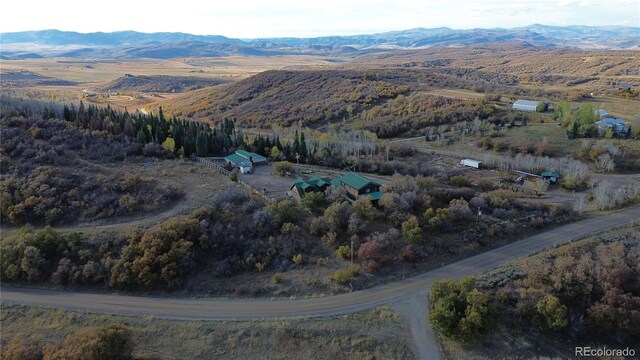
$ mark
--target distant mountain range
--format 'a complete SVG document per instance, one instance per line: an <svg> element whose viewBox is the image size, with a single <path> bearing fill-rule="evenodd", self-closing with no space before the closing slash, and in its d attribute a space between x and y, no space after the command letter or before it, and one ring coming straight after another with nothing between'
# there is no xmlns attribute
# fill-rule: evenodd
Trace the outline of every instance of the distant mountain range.
<svg viewBox="0 0 640 360"><path fill-rule="evenodd" d="M549 48L562 47L593 49L640 49L640 27L629 27L549 26L536 24L531 26L509 29L480 29L458 30L444 27L428 29L422 28L365 35L343 36L330 36L310 38L279 38L237 39L216 35L197 35L173 32L153 33L143 33L132 31L84 33L50 30L4 33L0 34L1 56L5 59L50 56L114 58L161 58L242 55L267 56L289 54L352 54L398 48L407 49L437 46L464 46L487 43L506 42L521 42L536 46Z"/></svg>

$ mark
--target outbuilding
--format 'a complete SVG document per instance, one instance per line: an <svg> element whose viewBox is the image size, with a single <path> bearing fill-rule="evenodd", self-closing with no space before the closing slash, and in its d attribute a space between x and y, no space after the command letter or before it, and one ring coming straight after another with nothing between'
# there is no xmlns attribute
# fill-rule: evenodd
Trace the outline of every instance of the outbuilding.
<svg viewBox="0 0 640 360"><path fill-rule="evenodd" d="M557 183L560 177L560 175L558 172L550 171L546 171L541 173L541 176L549 181L550 183L555 184Z"/></svg>
<svg viewBox="0 0 640 360"><path fill-rule="evenodd" d="M234 154L230 154L224 158L226 163L238 169L241 173L246 174L252 172L255 165L266 164L268 160L264 157L255 153L242 150L237 150Z"/></svg>
<svg viewBox="0 0 640 360"><path fill-rule="evenodd" d="M623 120L618 118L608 117L610 118L605 118L599 121L595 122L595 124L601 132L605 132L609 129L613 129L616 134L627 135L631 132L630 125Z"/></svg>
<svg viewBox="0 0 640 360"><path fill-rule="evenodd" d="M514 102L512 108L517 111L531 112L535 112L537 111L538 103L537 101L527 100L521 100L521 99Z"/></svg>

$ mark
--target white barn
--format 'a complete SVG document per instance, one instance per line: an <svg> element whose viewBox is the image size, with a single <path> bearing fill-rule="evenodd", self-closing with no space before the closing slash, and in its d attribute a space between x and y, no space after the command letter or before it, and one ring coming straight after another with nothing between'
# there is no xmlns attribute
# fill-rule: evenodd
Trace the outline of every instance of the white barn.
<svg viewBox="0 0 640 360"><path fill-rule="evenodd" d="M531 112L535 112L537 111L538 101L526 100L518 100L513 103L513 110L520 111Z"/></svg>

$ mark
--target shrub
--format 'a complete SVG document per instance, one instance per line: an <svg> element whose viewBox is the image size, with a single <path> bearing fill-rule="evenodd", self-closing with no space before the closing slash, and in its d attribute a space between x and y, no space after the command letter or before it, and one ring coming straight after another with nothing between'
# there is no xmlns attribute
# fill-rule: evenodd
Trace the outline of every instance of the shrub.
<svg viewBox="0 0 640 360"><path fill-rule="evenodd" d="M273 165L273 171L281 176L283 176L287 173L289 173L293 172L293 164L289 162L285 161L281 161L279 162L275 162Z"/></svg>
<svg viewBox="0 0 640 360"><path fill-rule="evenodd" d="M538 322L539 326L544 329L548 328L555 331L559 331L565 328L568 323L566 318L567 316L567 307L561 304L558 298L550 294L546 294L536 303L536 310L542 318Z"/></svg>
<svg viewBox="0 0 640 360"><path fill-rule="evenodd" d="M280 272L276 272L273 277L273 281L277 284L280 284L282 281L282 274Z"/></svg>
<svg viewBox="0 0 640 360"><path fill-rule="evenodd" d="M380 263L376 261L371 261L370 263L369 261L365 267L365 270L366 272L371 274L376 273L380 266Z"/></svg>
<svg viewBox="0 0 640 360"><path fill-rule="evenodd" d="M378 260L381 256L380 247L377 243L366 242L361 244L358 250L357 254L359 259L366 260Z"/></svg>
<svg viewBox="0 0 640 360"><path fill-rule="evenodd" d="M414 262L418 259L417 258L414 248L411 246L406 246L403 250L401 255L404 261L410 262Z"/></svg>
<svg viewBox="0 0 640 360"><path fill-rule="evenodd" d="M423 241L423 233L422 229L419 225L417 217L411 215L408 220L402 223L401 229L402 235L406 242L413 244L422 243Z"/></svg>
<svg viewBox="0 0 640 360"><path fill-rule="evenodd" d="M438 180L431 176L416 176L415 181L419 187L425 190L429 190L435 188L439 184Z"/></svg>
<svg viewBox="0 0 640 360"><path fill-rule="evenodd" d="M300 203L303 207L312 212L317 214L322 212L325 207L327 203L326 195L322 192L312 192L305 194Z"/></svg>
<svg viewBox="0 0 640 360"><path fill-rule="evenodd" d="M352 205L355 212L360 218L365 219L369 219L373 218L374 210L370 197L366 196L363 196L354 201Z"/></svg>
<svg viewBox="0 0 640 360"><path fill-rule="evenodd" d="M344 246L339 246L336 250L336 256L340 259L346 259L350 258L351 251L349 246L343 245Z"/></svg>
<svg viewBox="0 0 640 360"><path fill-rule="evenodd" d="M229 179L234 182L237 182L238 180L238 173L235 169L230 172L229 173Z"/></svg>
<svg viewBox="0 0 640 360"><path fill-rule="evenodd" d="M129 359L133 350L133 344L131 331L126 327L119 325L111 325L107 327L98 329L97 331L78 332L74 335L66 337L62 343L57 345L46 345L43 349L44 359L58 359L81 360L85 359L106 360Z"/></svg>
<svg viewBox="0 0 640 360"><path fill-rule="evenodd" d="M454 199L450 202L448 210L451 216L454 221L458 221L465 220L471 217L472 214L467 201L461 198L459 199Z"/></svg>
<svg viewBox="0 0 640 360"><path fill-rule="evenodd" d="M492 316L488 303L488 298L486 295L475 288L475 279L470 277L461 279L457 282L450 280L439 280L434 282L431 288L430 297L430 307L428 315L429 320L435 329L445 336L466 341L470 340L478 336L487 326Z"/></svg>
<svg viewBox="0 0 640 360"><path fill-rule="evenodd" d="M16 336L12 338L12 339L8 344L4 345L0 348L0 357L5 360L38 360L42 359L42 354L40 350L37 346L31 345L23 341Z"/></svg>
<svg viewBox="0 0 640 360"><path fill-rule="evenodd" d="M470 187L472 184L470 179L465 176L452 176L449 180L450 184L451 184L458 187Z"/></svg>
<svg viewBox="0 0 640 360"><path fill-rule="evenodd" d="M431 207L424 212L424 217L428 224L431 229L435 229L443 226L447 224L451 218L451 216L448 209L444 208L440 208L434 211Z"/></svg>
<svg viewBox="0 0 640 360"><path fill-rule="evenodd" d="M506 208L512 205L516 197L516 195L513 191L500 189L501 190L496 190L485 193L481 195L491 206L496 207L502 208Z"/></svg>
<svg viewBox="0 0 640 360"><path fill-rule="evenodd" d="M358 268L355 264L351 264L345 269L339 269L334 272L332 276L332 280L336 281L339 285L345 285L353 281L358 275Z"/></svg>
<svg viewBox="0 0 640 360"><path fill-rule="evenodd" d="M302 213L299 208L296 204L288 200L283 200L269 206L269 209L272 210L276 217L280 223L290 222L291 223L295 223L302 217Z"/></svg>
<svg viewBox="0 0 640 360"><path fill-rule="evenodd" d="M298 254L293 256L292 261L297 265L301 265L303 261L303 256L302 254Z"/></svg>
<svg viewBox="0 0 640 360"><path fill-rule="evenodd" d="M121 258L114 264L109 282L110 286L117 287L136 285L141 285L145 287L152 287L162 285L174 287L182 283L182 279L195 268L194 253L194 244L201 243L201 230L197 219L186 217L177 217L155 226L145 231L142 235L134 234L130 237L127 244L123 247Z"/></svg>

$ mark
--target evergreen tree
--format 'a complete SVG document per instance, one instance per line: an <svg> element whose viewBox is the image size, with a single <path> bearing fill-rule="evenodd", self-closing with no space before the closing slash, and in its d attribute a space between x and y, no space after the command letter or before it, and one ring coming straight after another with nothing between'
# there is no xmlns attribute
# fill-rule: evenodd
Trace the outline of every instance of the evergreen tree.
<svg viewBox="0 0 640 360"><path fill-rule="evenodd" d="M306 162L307 156L307 148L305 139L304 132L301 132L300 136L300 140L299 149L300 159L304 162Z"/></svg>

